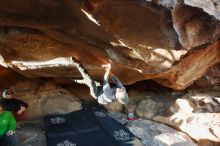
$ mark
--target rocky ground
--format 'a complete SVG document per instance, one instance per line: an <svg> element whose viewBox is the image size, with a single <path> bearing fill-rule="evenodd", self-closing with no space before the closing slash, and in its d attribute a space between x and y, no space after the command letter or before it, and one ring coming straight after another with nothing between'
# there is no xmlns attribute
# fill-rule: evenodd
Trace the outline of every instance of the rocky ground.
<svg viewBox="0 0 220 146"><path fill-rule="evenodd" d="M219 145L220 141L220 113L220 90L219 86L201 89L189 89L185 91L173 91L169 89L155 86L149 86L144 83L140 83L132 87L128 87L128 92L130 100L129 103L129 108L132 109L138 118L136 121L128 121L125 114L122 114L127 112L120 103L115 102L108 105L104 106L110 113L111 116L123 124L125 124L135 135L141 139L144 144L148 146L159 145L164 146L185 145L214 146ZM91 96L89 96L88 87L79 85L78 89L76 84L68 90L58 85L51 81L43 82L24 81L22 82L18 82L11 87L15 90L16 97L25 101L30 105L26 113L26 120L23 127L18 129L18 134L24 146L32 145L33 146L39 146L45 144L45 137L43 127L42 119L44 115L68 113L68 112L80 110L82 107L82 103L95 103ZM74 93L78 93L75 96Z"/></svg>

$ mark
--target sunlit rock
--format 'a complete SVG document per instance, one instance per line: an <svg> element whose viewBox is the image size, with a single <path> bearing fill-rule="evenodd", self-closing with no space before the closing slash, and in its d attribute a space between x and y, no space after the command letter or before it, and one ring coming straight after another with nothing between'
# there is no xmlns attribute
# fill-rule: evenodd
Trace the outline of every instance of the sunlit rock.
<svg viewBox="0 0 220 146"><path fill-rule="evenodd" d="M198 145L196 144L185 134L181 132L179 132L163 124L160 124L152 121L140 119L135 121L132 124L129 128L136 136L140 137L145 146L162 145L167 145L167 146L171 145L186 146L184 145L190 146L194 146Z"/></svg>
<svg viewBox="0 0 220 146"><path fill-rule="evenodd" d="M212 45L204 49L201 49L194 52L182 59L180 63L173 67L171 69L160 74L157 76L165 79L156 79L157 82L165 86L174 88L175 89L184 89L190 85L196 80L206 73L210 67L211 66L216 64L219 62L220 58L219 49L220 50L220 41L216 42Z"/></svg>
<svg viewBox="0 0 220 146"><path fill-rule="evenodd" d="M197 141L199 145L206 146L204 145L209 145L211 146L216 144L217 146L220 142L219 132L220 130L220 122L219 124L220 112L219 91L217 91L218 95L219 96L213 96L210 94L200 93L196 92L196 94L194 93L187 94L182 97L177 99L169 108L169 114L165 114L162 112L156 116L153 117L153 120L171 125L179 128L184 132Z"/></svg>
<svg viewBox="0 0 220 146"><path fill-rule="evenodd" d="M152 79L164 86L180 90L185 89L202 76L208 69L219 61L219 49L217 41L219 37L219 21L207 14L201 9L194 8L178 1L157 1L159 6L154 5L155 1L128 1L124 0L118 1L110 0L64 1L59 2L50 0L46 2L32 0L21 2L9 0L1 2L0 19L0 63L1 65L29 78L48 77L56 78L53 80L65 79L67 84L71 84L70 78L80 78L81 76L77 69L64 60L73 56L83 64L93 78L102 82L104 71L101 67L101 65L108 62L112 63L112 70L120 79L124 84L129 85L142 80ZM208 49L213 50L206 53ZM207 59L208 54L211 58ZM191 52L187 50L196 50ZM199 67L204 65L204 68Z"/></svg>
<svg viewBox="0 0 220 146"><path fill-rule="evenodd" d="M194 146L198 145L196 144L185 134L169 127L163 124L162 124L148 120L140 119L133 121L128 122L125 117L127 117L126 116L120 113L114 113L116 112L108 114L111 116L119 122L123 124L126 124L129 129L133 134L141 139L142 143L146 146L150 146L159 145L170 146L174 145L183 146L187 145L188 146Z"/></svg>

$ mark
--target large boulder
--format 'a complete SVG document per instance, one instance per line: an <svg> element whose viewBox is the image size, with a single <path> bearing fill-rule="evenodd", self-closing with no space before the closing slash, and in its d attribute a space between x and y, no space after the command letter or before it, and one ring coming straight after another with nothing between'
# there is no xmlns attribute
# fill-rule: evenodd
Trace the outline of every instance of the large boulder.
<svg viewBox="0 0 220 146"><path fill-rule="evenodd" d="M148 120L140 119L134 121L130 121L126 120L126 116L125 115L121 113L111 112L109 115L111 116L119 122L127 126L128 129L136 136L141 139L142 143L146 146L178 146L186 146L184 145L191 146L197 146L187 135L174 129L162 124Z"/></svg>
<svg viewBox="0 0 220 146"><path fill-rule="evenodd" d="M205 0L199 1L201 0L155 0L157 1L151 0L145 0L153 3L154 3L158 5L163 6L170 9L174 7L178 4L183 4L191 6L195 8L201 8L202 10L210 15L214 16L216 19L220 20L220 4L219 0Z"/></svg>
<svg viewBox="0 0 220 146"><path fill-rule="evenodd" d="M220 117L220 96L219 98L220 93L219 88L211 87L209 88L203 88L195 90L195 89L188 90L184 92L166 92L154 94L149 95L149 92L144 92L134 95L139 98L138 102L133 102L135 108L134 113L139 117L146 119L155 121L166 124L181 130L186 133L200 145L203 146L209 145L210 146L220 145L220 133L219 135L220 127L219 119ZM142 95L142 98L138 97Z"/></svg>
<svg viewBox="0 0 220 146"><path fill-rule="evenodd" d="M219 38L220 34L220 22L215 19L211 17L203 11L201 9L192 7L185 5L180 4L175 6L172 12L174 27L175 31L178 33L180 42L183 46L184 48L189 49L203 45L206 45L207 43L211 43L215 41Z"/></svg>
<svg viewBox="0 0 220 146"><path fill-rule="evenodd" d="M65 84L70 84L70 78L80 78L81 76L77 69L68 62L69 57L73 56L82 63L94 79L101 81L103 77L104 71L100 65L111 61L113 66L112 70L121 80L125 84L129 85L141 80L152 79L163 85L171 88L180 90L186 88L203 75L208 69L219 61L219 49L217 40L219 35L219 22L201 10L173 1L171 9L167 10L163 8L153 5L154 1L150 2L142 1L130 1L122 0L118 1L110 0L64 1L56 1L48 0L47 2L30 0L28 1L23 0L19 1L7 0L0 3L0 64L27 77L52 77L59 81L63 80ZM188 52L195 47L199 47L200 51L196 51ZM161 1L165 7L166 1ZM190 72L186 72L193 68L194 70ZM177 74L186 74L186 76L179 75ZM212 57L207 60L208 55ZM204 65L204 68L199 67ZM205 62L199 60L206 60ZM187 78L191 76L194 78Z"/></svg>
<svg viewBox="0 0 220 146"><path fill-rule="evenodd" d="M151 118L158 114L159 110L163 107L163 104L150 98L148 98L146 99L141 101L138 105L136 109L136 112L139 117L143 117L147 119L153 119Z"/></svg>
<svg viewBox="0 0 220 146"><path fill-rule="evenodd" d="M211 0L213 1L207 0L200 1L196 0L184 0L184 3L191 6L201 8L210 15L213 15L216 19L220 20L220 1L218 0Z"/></svg>
<svg viewBox="0 0 220 146"><path fill-rule="evenodd" d="M77 97L76 97L67 90L61 87L50 81L46 82L41 82L33 81L27 80L29 81L24 81L18 82L13 85L11 85L11 87L15 92L15 98L22 100L28 103L29 106L25 113L26 119L27 120L33 120L40 119L44 116L46 115L57 114L61 114L68 113L74 111L80 110L82 107L81 108L81 103Z"/></svg>
<svg viewBox="0 0 220 146"><path fill-rule="evenodd" d="M153 120L171 125L179 128L184 132L197 141L201 146L210 145L210 146L214 145L218 145L220 142L220 137L219 133L220 129L219 125L220 115L220 103L219 92L218 90L217 94L212 95L208 93L209 94L201 93L199 95L198 91L196 94L192 93L189 93L179 98L170 106L169 110L169 114L161 114L157 116L154 116Z"/></svg>
<svg viewBox="0 0 220 146"><path fill-rule="evenodd" d="M170 146L174 145L183 146L187 145L188 146L194 146L198 145L194 143L187 135L183 133L173 129L163 124L160 124L152 121L140 119L139 119L135 121L134 121L129 128L135 135L141 139L145 146L150 146L159 145Z"/></svg>

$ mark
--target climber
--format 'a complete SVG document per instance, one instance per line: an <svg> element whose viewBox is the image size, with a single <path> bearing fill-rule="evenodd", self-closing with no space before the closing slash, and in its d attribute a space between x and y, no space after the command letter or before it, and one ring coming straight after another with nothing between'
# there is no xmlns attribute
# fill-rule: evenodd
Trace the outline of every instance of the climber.
<svg viewBox="0 0 220 146"><path fill-rule="evenodd" d="M120 103L126 106L128 102L128 96L125 88L116 76L110 71L111 69L111 64L107 64L102 66L105 70L106 71L104 75L103 85L101 88L98 83L92 79L91 78L88 73L85 69L75 58L71 57L72 63L77 67L81 74L83 78L82 80L73 80L78 83L85 84L90 88L90 92L91 96L97 99L98 103L102 104L106 104L112 102L116 100ZM114 83L115 83L116 87L111 87L108 80L110 75L110 77Z"/></svg>
<svg viewBox="0 0 220 146"><path fill-rule="evenodd" d="M4 110L11 111L14 116L17 122L23 121L24 119L24 113L27 108L28 108L28 104L22 101L15 98L14 97L14 93L11 89L8 89L4 90L2 94L3 98L1 101L2 101L3 106Z"/></svg>
<svg viewBox="0 0 220 146"><path fill-rule="evenodd" d="M7 111L4 111L2 102L0 100L0 146L18 146L18 141L17 136L15 132L16 128L16 121L13 116L11 112Z"/></svg>

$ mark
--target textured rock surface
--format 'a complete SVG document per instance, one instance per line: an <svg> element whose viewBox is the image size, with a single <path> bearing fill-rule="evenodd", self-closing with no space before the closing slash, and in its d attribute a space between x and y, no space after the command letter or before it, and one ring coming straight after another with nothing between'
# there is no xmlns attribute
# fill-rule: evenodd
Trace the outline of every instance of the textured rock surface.
<svg viewBox="0 0 220 146"><path fill-rule="evenodd" d="M46 140L45 131L44 131L40 128L35 128L31 127L33 128L25 128L18 130L17 129L17 134L21 145L24 146L46 146Z"/></svg>
<svg viewBox="0 0 220 146"><path fill-rule="evenodd" d="M136 113L143 118L152 120L174 126L175 127L188 134L192 138L197 141L200 146L205 146L207 145L212 146L219 145L220 141L219 133L220 127L220 97L220 93L219 88L206 88L208 89L194 90L189 90L188 93L180 93L176 92L170 93L169 92L160 94L152 95L147 97L147 93L141 95L145 96L145 98L140 101L136 109ZM138 108L140 104L142 104L145 103L145 108ZM143 102L149 100L153 100L154 104L151 102ZM155 104L160 106L154 106ZM152 108L146 108L150 106Z"/></svg>
<svg viewBox="0 0 220 146"><path fill-rule="evenodd" d="M58 86L52 82L22 81L23 82L18 82L12 86L11 87L15 92L15 97L24 101L28 103L29 104L29 108L28 109L25 113L26 120L40 119L41 118L45 115L55 114L59 114L68 113L74 111L80 110L82 107L81 108L81 103L78 98L77 98L67 90Z"/></svg>
<svg viewBox="0 0 220 146"><path fill-rule="evenodd" d="M138 120L130 122L131 123L127 124L127 128L136 136L140 138L142 142L145 146L178 146L186 146L184 145L190 146L194 146L198 145L196 144L185 134L169 127L163 124L160 124L149 120L139 119ZM110 113L110 117L111 116L121 123L124 124L127 122L124 115L119 113Z"/></svg>
<svg viewBox="0 0 220 146"><path fill-rule="evenodd" d="M201 9L192 7L185 5L180 5L182 4L175 6L172 12L174 27L175 31L177 32L179 36L179 40L183 47L189 49L203 45L209 43L211 43L216 40L219 39L220 33L220 25L219 21L216 20L211 17L203 11Z"/></svg>
<svg viewBox="0 0 220 146"><path fill-rule="evenodd" d="M220 1L218 0L210 0L212 1L208 0L199 1L197 0L184 0L185 4L195 7L197 7L201 8L206 12L211 15L212 15L219 20L220 20Z"/></svg>
<svg viewBox="0 0 220 146"><path fill-rule="evenodd" d="M172 145L185 146L185 145L190 146L197 146L194 143L187 135L177 131L163 124L161 124L147 120L141 120L141 119L133 122L131 126L129 128L134 134L140 138L145 145L146 146L163 145L168 146Z"/></svg>
<svg viewBox="0 0 220 146"><path fill-rule="evenodd" d="M184 88L189 86L190 85L198 78L202 77L202 75L206 73L208 70L210 66L215 65L218 61L219 63L219 50L220 42L217 42L207 48L202 50L198 50L194 52L190 55L183 58L181 62L169 70L164 72L157 76L163 76L161 77L165 79L164 80L158 79L157 82L168 87L171 87L177 89L184 89Z"/></svg>
<svg viewBox="0 0 220 146"><path fill-rule="evenodd" d="M158 111L162 108L163 104L159 102L153 100L149 98L148 99L142 100L138 105L136 109L136 112L139 117L143 117L147 119L150 119L156 115L157 115Z"/></svg>
<svg viewBox="0 0 220 146"><path fill-rule="evenodd" d="M195 8L201 8L202 10L210 15L214 16L216 19L220 20L220 4L219 0L201 0L203 1L197 0L155 0L157 1L149 0L144 0L147 1L152 2L158 5L161 5L167 8L171 8L176 7L174 6L180 3L184 3L183 4L191 6Z"/></svg>
<svg viewBox="0 0 220 146"><path fill-rule="evenodd" d="M73 56L79 60L88 70L92 77L101 81L104 72L101 68L101 64L106 63L110 61L113 65L113 71L121 79L124 84L131 84L141 80L152 79L165 86L177 89L184 89L190 85L204 74L213 65L219 62L219 44L217 40L219 37L219 21L205 12L218 17L219 1L214 1L210 2L206 1L203 5L199 1L193 0L186 0L184 5L180 2L175 0L169 1L165 0L155 1L133 1L119 0L121 1L107 0L67 1L55 1L49 0L46 2L42 0L37 1L31 0L28 1L24 0L15 1L11 0L3 0L0 5L0 64L28 77L52 77L56 80L66 80L65 83L72 83L68 80L71 77L77 78L81 76L76 69L62 60ZM169 8L169 10L151 4L156 2L159 5ZM210 57L207 61L206 55L207 51ZM188 5L196 6L203 9L194 8ZM198 52L194 47L199 48Z"/></svg>
<svg viewBox="0 0 220 146"><path fill-rule="evenodd" d="M218 64L209 69L209 71L200 79L195 82L195 85L200 87L211 86L219 86L220 84L220 64Z"/></svg>

